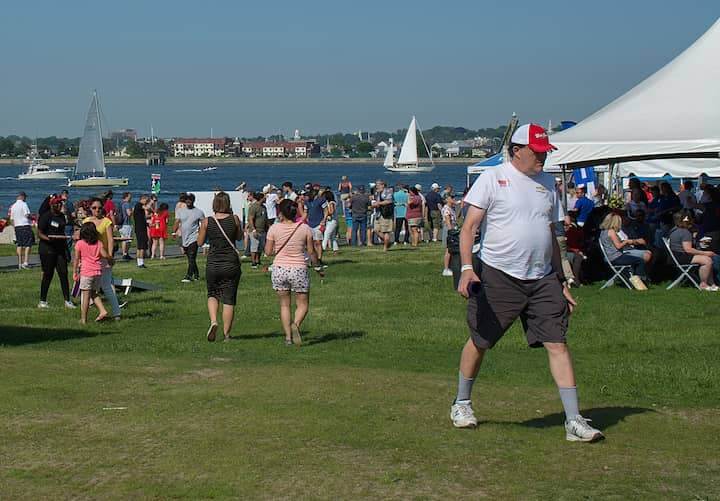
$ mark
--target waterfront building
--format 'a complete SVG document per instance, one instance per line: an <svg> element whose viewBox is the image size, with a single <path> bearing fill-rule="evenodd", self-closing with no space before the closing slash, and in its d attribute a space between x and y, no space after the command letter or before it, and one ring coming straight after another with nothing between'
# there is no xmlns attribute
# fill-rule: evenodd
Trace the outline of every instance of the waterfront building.
<svg viewBox="0 0 720 501"><path fill-rule="evenodd" d="M224 156L227 143L232 143L229 138L178 138L174 140L173 149L173 154L177 157L187 157Z"/></svg>

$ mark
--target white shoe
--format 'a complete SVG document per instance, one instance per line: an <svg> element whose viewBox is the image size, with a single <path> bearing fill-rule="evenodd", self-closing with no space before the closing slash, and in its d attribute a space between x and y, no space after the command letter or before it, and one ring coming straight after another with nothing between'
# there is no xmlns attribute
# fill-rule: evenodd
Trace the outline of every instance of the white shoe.
<svg viewBox="0 0 720 501"><path fill-rule="evenodd" d="M590 420L578 415L575 418L565 421L566 436L566 440L571 441L592 442L600 440L604 438L604 435L598 430L592 427L588 423Z"/></svg>
<svg viewBox="0 0 720 501"><path fill-rule="evenodd" d="M24 263L20 265L19 268L23 270L27 270L30 269L30 265L28 263Z"/></svg>
<svg viewBox="0 0 720 501"><path fill-rule="evenodd" d="M453 275L452 270L451 270L447 268L443 270L442 275L442 276L449 277L447 276L452 277Z"/></svg>
<svg viewBox="0 0 720 501"><path fill-rule="evenodd" d="M38 308L45 309L49 308L49 306L48 302L44 301L40 301L38 304Z"/></svg>
<svg viewBox="0 0 720 501"><path fill-rule="evenodd" d="M704 288L701 288L701 289L706 291L717 292L720 288L716 285L711 285L713 286L708 286Z"/></svg>
<svg viewBox="0 0 720 501"><path fill-rule="evenodd" d="M78 307L73 303L70 301L65 301L64 304L65 307L69 309L74 309Z"/></svg>
<svg viewBox="0 0 720 501"><path fill-rule="evenodd" d="M181 281L181 283L190 283L191 281L192 280L188 277L184 277Z"/></svg>
<svg viewBox="0 0 720 501"><path fill-rule="evenodd" d="M455 428L473 428L477 426L478 422L471 406L471 401L462 401L454 403L451 408L450 417Z"/></svg>

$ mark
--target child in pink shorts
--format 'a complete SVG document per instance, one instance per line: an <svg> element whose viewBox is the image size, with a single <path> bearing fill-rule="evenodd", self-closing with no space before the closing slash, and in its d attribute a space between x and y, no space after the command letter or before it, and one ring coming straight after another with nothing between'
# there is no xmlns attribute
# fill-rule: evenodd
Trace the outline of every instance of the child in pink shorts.
<svg viewBox="0 0 720 501"><path fill-rule="evenodd" d="M81 323L86 324L90 302L91 298L99 312L96 322L103 320L109 315L97 293L100 287L100 277L102 273L101 259L105 257L110 263L112 259L98 238L97 229L91 221L83 224L80 230L80 239L75 245L75 253L73 263L73 277L75 281L80 281L81 299Z"/></svg>

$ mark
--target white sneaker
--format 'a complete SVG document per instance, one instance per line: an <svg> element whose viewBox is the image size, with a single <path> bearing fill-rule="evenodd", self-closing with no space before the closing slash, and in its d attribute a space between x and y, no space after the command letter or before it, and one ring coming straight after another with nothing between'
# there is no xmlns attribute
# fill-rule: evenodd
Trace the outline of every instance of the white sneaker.
<svg viewBox="0 0 720 501"><path fill-rule="evenodd" d="M70 301L65 301L64 304L65 307L69 309L74 309L78 307L73 303Z"/></svg>
<svg viewBox="0 0 720 501"><path fill-rule="evenodd" d="M442 275L442 276L451 277L453 276L452 270L447 268L443 270Z"/></svg>
<svg viewBox="0 0 720 501"><path fill-rule="evenodd" d="M190 283L191 281L192 280L188 277L184 277L181 281L181 283Z"/></svg>
<svg viewBox="0 0 720 501"><path fill-rule="evenodd" d="M471 401L462 401L456 402L452 405L451 410L450 417L455 428L472 428L476 427L478 423L471 406Z"/></svg>
<svg viewBox="0 0 720 501"><path fill-rule="evenodd" d="M575 418L565 421L566 436L566 440L571 441L592 442L600 440L604 438L604 435L598 430L592 427L587 423L591 420L578 415Z"/></svg>
<svg viewBox="0 0 720 501"><path fill-rule="evenodd" d="M30 265L28 263L24 263L20 265L20 269L25 270L26 270L30 269Z"/></svg>
<svg viewBox="0 0 720 501"><path fill-rule="evenodd" d="M40 301L38 304L38 308L45 309L49 308L49 306L48 302L44 301Z"/></svg>

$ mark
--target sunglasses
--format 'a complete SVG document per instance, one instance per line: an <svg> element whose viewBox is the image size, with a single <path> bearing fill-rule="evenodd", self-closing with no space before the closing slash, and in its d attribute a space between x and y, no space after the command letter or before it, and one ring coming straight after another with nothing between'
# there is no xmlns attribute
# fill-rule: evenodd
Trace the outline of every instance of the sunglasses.
<svg viewBox="0 0 720 501"><path fill-rule="evenodd" d="M91 206L91 210L99 210L103 207L97 206Z"/></svg>

